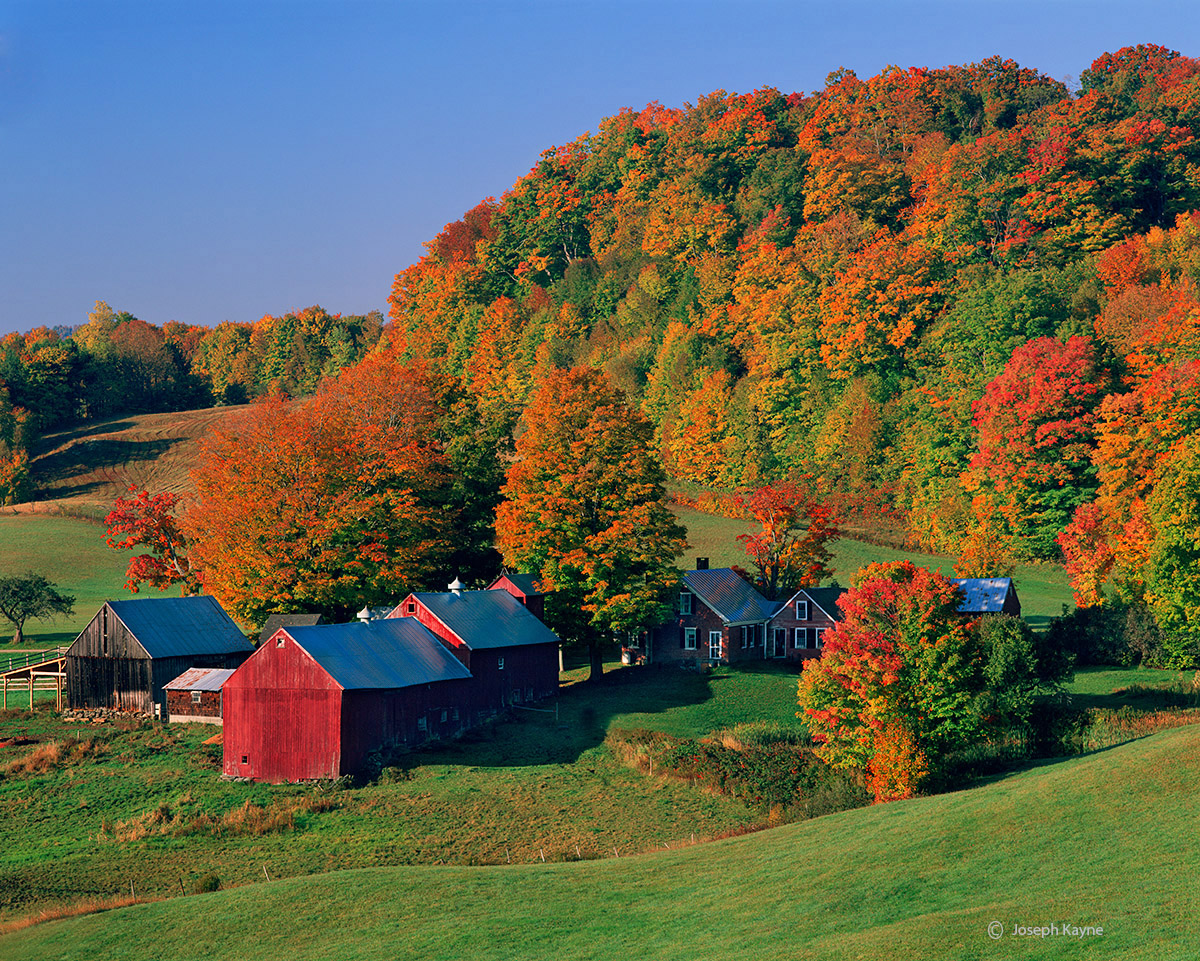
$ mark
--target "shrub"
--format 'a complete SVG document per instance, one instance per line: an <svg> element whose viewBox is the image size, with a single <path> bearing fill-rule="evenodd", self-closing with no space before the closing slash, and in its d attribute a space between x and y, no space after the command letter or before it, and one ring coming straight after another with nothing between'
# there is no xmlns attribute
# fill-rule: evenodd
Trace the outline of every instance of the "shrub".
<svg viewBox="0 0 1200 961"><path fill-rule="evenodd" d="M211 893L217 891L221 888L221 881L219 877L213 873L206 873L194 882L192 889L194 894Z"/></svg>

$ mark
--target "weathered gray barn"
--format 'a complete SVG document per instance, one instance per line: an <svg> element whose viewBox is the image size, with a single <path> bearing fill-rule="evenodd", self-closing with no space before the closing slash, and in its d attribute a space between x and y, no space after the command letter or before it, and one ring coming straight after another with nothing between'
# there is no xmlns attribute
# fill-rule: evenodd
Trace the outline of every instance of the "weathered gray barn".
<svg viewBox="0 0 1200 961"><path fill-rule="evenodd" d="M72 708L106 708L150 714L166 712L164 685L192 667L236 668L255 650L214 598L207 596L107 601L66 652L67 707Z"/></svg>

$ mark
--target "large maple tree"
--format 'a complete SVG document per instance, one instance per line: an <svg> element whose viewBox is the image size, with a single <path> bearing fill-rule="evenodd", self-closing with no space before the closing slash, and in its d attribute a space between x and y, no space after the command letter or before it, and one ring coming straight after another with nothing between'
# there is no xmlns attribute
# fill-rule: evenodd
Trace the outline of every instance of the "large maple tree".
<svg viewBox="0 0 1200 961"><path fill-rule="evenodd" d="M602 372L588 367L548 372L536 388L522 417L522 430L516 443L517 459L508 472L496 524L497 545L509 566L536 576L547 593L547 619L565 641L583 644L589 648L593 678L601 674L604 643L661 621L678 575L672 563L686 546L685 533L666 506L664 470L652 450L653 427L644 415L628 406L621 391L612 387Z"/></svg>

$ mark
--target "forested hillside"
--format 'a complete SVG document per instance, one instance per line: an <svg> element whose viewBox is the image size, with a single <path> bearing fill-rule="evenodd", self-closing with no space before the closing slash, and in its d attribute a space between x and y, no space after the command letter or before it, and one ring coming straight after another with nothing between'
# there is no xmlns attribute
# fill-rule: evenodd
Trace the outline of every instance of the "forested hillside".
<svg viewBox="0 0 1200 961"><path fill-rule="evenodd" d="M569 144L553 148L498 201L488 198L428 244L428 255L397 275L391 297L392 342L465 378L492 418L512 418L546 369L581 364L600 366L653 420L664 462L675 479L726 489L806 474L846 511L893 514L915 546L963 554L963 573L995 573L1015 558L1059 558L1062 532L1085 604L1112 569L1169 618L1179 590L1183 530L1194 518L1200 447L1191 437L1200 417L1200 150L1200 61L1146 44L1101 56L1081 75L1078 90L1002 58L940 69L890 68L866 80L838 70L817 93L714 93L680 109L625 110Z"/></svg>

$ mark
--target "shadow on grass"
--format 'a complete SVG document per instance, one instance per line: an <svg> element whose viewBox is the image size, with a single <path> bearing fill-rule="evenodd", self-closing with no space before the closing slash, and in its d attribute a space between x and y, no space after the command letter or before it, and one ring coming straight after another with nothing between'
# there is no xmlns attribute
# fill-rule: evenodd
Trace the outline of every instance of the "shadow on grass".
<svg viewBox="0 0 1200 961"><path fill-rule="evenodd" d="M647 713L700 704L712 698L711 683L729 678L704 675L670 666L612 670L596 681L576 683L562 689L558 697L535 705L538 710L516 710L511 716L469 731L455 740L419 748L398 755L387 766L406 770L425 765L438 764L498 767L577 763L586 752L604 743L612 718L629 713Z"/></svg>

